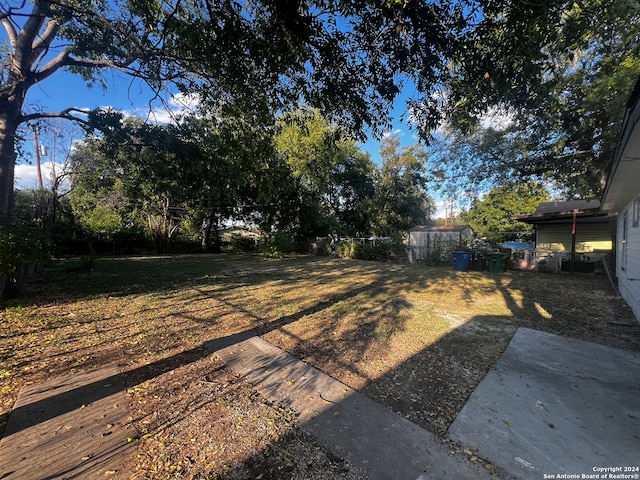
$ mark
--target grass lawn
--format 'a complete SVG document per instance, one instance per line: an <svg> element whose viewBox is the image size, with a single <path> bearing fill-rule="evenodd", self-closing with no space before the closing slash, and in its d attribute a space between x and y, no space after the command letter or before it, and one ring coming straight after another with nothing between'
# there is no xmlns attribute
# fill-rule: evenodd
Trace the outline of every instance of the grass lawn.
<svg viewBox="0 0 640 480"><path fill-rule="evenodd" d="M269 404L203 348L203 342L249 329L432 432L438 438L447 443L445 432L473 390L503 352L518 327L527 327L640 352L640 328L610 324L609 320L630 315L604 276L510 272L504 273L454 272L451 268L401 265L306 256L272 260L246 255L195 255L97 259L95 271L84 271L70 260L47 267L26 283L17 297L4 300L0 322L0 432L22 386L58 375L115 364L124 372L133 414L131 421L139 433L137 461L129 467L134 478L260 478L361 478L361 474L320 447L296 427L295 415L278 406Z"/></svg>

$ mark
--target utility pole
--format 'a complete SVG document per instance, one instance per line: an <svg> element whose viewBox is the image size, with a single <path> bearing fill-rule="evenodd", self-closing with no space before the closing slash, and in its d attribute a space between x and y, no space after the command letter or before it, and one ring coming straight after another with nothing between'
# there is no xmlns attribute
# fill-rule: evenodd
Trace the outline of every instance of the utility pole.
<svg viewBox="0 0 640 480"><path fill-rule="evenodd" d="M40 155L39 145L37 131L37 125L32 126L34 137L34 147L36 163L37 173L37 181L38 189L41 190L44 188L43 185L41 170Z"/></svg>
<svg viewBox="0 0 640 480"><path fill-rule="evenodd" d="M445 202L445 217L444 226L453 226L454 224L454 200L450 200Z"/></svg>
<svg viewBox="0 0 640 480"><path fill-rule="evenodd" d="M576 233L577 213L581 213L578 209L574 209L572 219L572 229L571 233L572 235L571 254L570 273L573 274L574 272L574 264L576 252Z"/></svg>

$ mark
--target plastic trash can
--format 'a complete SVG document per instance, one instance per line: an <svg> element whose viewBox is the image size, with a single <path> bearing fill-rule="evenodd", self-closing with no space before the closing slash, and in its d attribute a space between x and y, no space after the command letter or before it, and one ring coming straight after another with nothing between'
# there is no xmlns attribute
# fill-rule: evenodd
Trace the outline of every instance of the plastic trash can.
<svg viewBox="0 0 640 480"><path fill-rule="evenodd" d="M468 252L464 252L458 251L456 252L452 252L454 270L459 271L464 271L468 270L471 258L471 254Z"/></svg>
<svg viewBox="0 0 640 480"><path fill-rule="evenodd" d="M502 253L498 252L488 253L487 256L489 267L489 271L493 273L501 273L505 272L506 268L506 255Z"/></svg>
<svg viewBox="0 0 640 480"><path fill-rule="evenodd" d="M487 263L486 255L483 253L475 252L471 254L471 257L469 269L473 271L484 271L486 268L486 261Z"/></svg>

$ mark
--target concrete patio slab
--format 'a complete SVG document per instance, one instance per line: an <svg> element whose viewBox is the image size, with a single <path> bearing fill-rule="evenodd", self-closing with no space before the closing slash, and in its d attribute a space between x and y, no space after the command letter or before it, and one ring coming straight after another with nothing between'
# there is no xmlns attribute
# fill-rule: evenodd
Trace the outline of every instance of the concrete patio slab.
<svg viewBox="0 0 640 480"><path fill-rule="evenodd" d="M54 378L42 383L28 385L21 390L8 422L7 428L0 442L0 480L18 480L128 478L128 472L122 468L130 456L135 456L135 443L130 443L127 438L136 436L135 429L129 425L129 405L124 392L124 383L117 367L108 367L97 370Z"/></svg>
<svg viewBox="0 0 640 480"><path fill-rule="evenodd" d="M476 448L481 456L518 478L528 480L559 478L638 478L640 463L640 354L633 352L563 337L520 327L499 361L475 390L449 430L450 437L463 444ZM629 474L621 477L610 475Z"/></svg>
<svg viewBox="0 0 640 480"><path fill-rule="evenodd" d="M435 441L430 433L363 395L260 338L249 334L238 335L208 342L204 345L216 354L237 373L253 384L260 393L275 403L289 407L298 414L301 427L334 453L364 471L373 480L425 480L430 479L479 480L491 478L490 473L486 469L459 456L450 455L449 449Z"/></svg>

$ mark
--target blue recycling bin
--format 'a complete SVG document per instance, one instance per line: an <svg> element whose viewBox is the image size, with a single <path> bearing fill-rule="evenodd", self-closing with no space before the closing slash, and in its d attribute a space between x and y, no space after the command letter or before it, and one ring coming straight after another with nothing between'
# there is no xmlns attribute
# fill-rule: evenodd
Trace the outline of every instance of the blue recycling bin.
<svg viewBox="0 0 640 480"><path fill-rule="evenodd" d="M471 254L469 252L456 251L452 252L454 270L459 271L467 271L469 268L471 258Z"/></svg>

